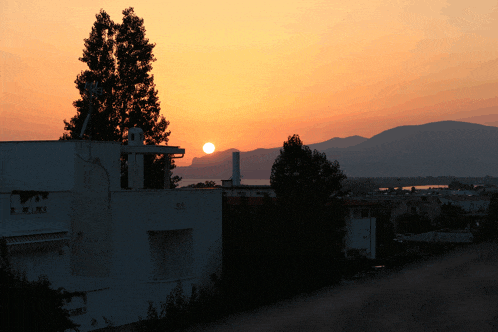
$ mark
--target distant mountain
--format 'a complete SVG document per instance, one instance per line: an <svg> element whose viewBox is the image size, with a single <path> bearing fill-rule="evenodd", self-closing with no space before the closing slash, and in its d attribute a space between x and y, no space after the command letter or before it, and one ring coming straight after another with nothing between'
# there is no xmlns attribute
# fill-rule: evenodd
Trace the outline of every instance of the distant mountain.
<svg viewBox="0 0 498 332"><path fill-rule="evenodd" d="M354 177L391 177L414 176L440 176L449 175L462 177L467 176L498 176L498 128L470 123L451 121L443 121L414 126L400 126L383 132L362 143L344 150L334 149L328 149L324 151L329 159L337 159L346 175Z"/></svg>
<svg viewBox="0 0 498 332"><path fill-rule="evenodd" d="M329 160L337 160L345 174L350 177L396 177L441 176L449 175L461 177L470 176L498 176L498 127L455 121L443 121L419 125L394 127L368 139L358 136L343 138L334 138L325 142L308 145L310 148L325 152ZM231 149L212 155L194 159L190 167L179 167L174 170L175 175L179 175L185 178L230 178L232 171L232 152L237 150ZM272 165L282 147L271 149L259 149L247 152L241 152L241 173L245 179L269 179Z"/></svg>
<svg viewBox="0 0 498 332"><path fill-rule="evenodd" d="M186 179L191 178L191 179L200 178L227 179L231 177L232 173L232 153L240 150L235 149L228 149L198 158L193 158L191 166L181 167L174 168L174 175L179 175ZM266 149L260 149L240 153L240 159L241 173L245 179L263 179L270 178L271 168L282 147ZM331 148L346 148L363 142L368 139L360 136L350 136L352 137L342 138L337 137L320 143L310 144L309 146L312 150L316 149L322 152L326 149Z"/></svg>

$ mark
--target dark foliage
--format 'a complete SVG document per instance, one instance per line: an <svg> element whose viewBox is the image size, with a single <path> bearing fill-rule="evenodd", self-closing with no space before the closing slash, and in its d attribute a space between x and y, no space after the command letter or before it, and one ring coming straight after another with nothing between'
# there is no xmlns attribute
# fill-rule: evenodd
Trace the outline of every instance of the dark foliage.
<svg viewBox="0 0 498 332"><path fill-rule="evenodd" d="M471 184L464 184L456 180L454 180L448 185L448 189L453 190L474 190L474 186Z"/></svg>
<svg viewBox="0 0 498 332"><path fill-rule="evenodd" d="M346 177L339 168L340 167L337 161L331 162L327 160L325 153L321 153L316 150L312 152L311 149L303 144L298 135L288 136L288 141L284 142L283 146L272 167L270 182L280 202L293 206L322 206L329 201L331 195L341 189L341 183Z"/></svg>
<svg viewBox="0 0 498 332"><path fill-rule="evenodd" d="M86 302L86 294L81 292L69 292L61 288L55 290L51 288L51 284L46 276L40 276L37 281L27 281L25 274L19 274L12 270L8 258L6 240L0 237L1 256L0 261L0 330L5 332L38 331L44 331L51 332L55 331L76 330L79 325L75 324L70 320L68 311L62 308L66 303L70 302L73 297L83 297Z"/></svg>
<svg viewBox="0 0 498 332"><path fill-rule="evenodd" d="M435 222L438 228L462 229L466 228L469 223L469 219L466 216L466 211L462 207L451 204L443 204L441 207L441 214L436 218Z"/></svg>
<svg viewBox="0 0 498 332"><path fill-rule="evenodd" d="M216 183L213 181L205 181L204 183L200 182L196 184L192 184L185 187L192 188L212 188L216 187Z"/></svg>
<svg viewBox="0 0 498 332"><path fill-rule="evenodd" d="M480 224L475 233L476 233L474 237L476 241L482 241L491 240L496 241L498 238L498 194L493 194L490 199L490 203L489 205L487 217L480 221L479 220L479 225Z"/></svg>
<svg viewBox="0 0 498 332"><path fill-rule="evenodd" d="M409 233L418 234L428 232L434 230L430 220L428 217L417 214L409 213L401 215L396 218L397 228L397 232L402 234L405 233Z"/></svg>
<svg viewBox="0 0 498 332"><path fill-rule="evenodd" d="M325 154L313 151L303 144L298 135L292 135L284 144L272 167L270 182L276 194L278 203L278 211L274 214L275 220L280 220L281 227L279 236L283 238L282 249L289 254L309 254L320 255L324 253L328 255L338 250L337 245L341 242L344 235L345 219L345 211L337 198L332 196L339 192L342 186L341 182L347 178L340 169L337 161L333 162L328 161Z"/></svg>
<svg viewBox="0 0 498 332"><path fill-rule="evenodd" d="M115 141L127 144L127 131L133 127L140 127L144 132L146 146L167 144L171 132L166 130L169 124L160 113L160 105L154 80L154 76L150 74L152 63L156 60L152 52L154 47L145 36L145 29L142 19L136 16L132 7L123 11L123 24L115 24L103 9L97 15L89 38L85 40L83 55L79 60L87 64L89 69L78 74L75 82L82 98L73 103L77 113L69 122L64 120L66 133L59 139L63 140L78 139L91 103L93 111L83 138L101 141ZM146 155L144 159L145 176L144 187L158 189L164 187L164 156ZM85 88L86 82L98 82L103 89L102 95L91 98ZM126 157L122 157L122 186L127 182ZM175 188L182 178L175 176L170 180L171 188ZM171 160L170 176L172 175L171 170L175 168L174 160Z"/></svg>
<svg viewBox="0 0 498 332"><path fill-rule="evenodd" d="M396 251L396 243L394 240L395 236L394 227L391 221L390 209L384 209L380 208L373 211L373 215L376 219L376 241L377 249L376 256L380 258L389 256Z"/></svg>

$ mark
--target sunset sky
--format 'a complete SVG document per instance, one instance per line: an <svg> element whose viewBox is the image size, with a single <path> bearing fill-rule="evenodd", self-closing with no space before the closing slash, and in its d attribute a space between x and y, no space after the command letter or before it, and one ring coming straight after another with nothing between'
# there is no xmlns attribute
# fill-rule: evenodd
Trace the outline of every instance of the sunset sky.
<svg viewBox="0 0 498 332"><path fill-rule="evenodd" d="M233 148L243 151L281 146L290 134L299 134L306 145L334 138L356 135L369 137L396 126L417 124L445 120L458 120L498 126L498 1L476 0L370 0L348 1L341 0L229 1L214 0L158 1L67 1L1 0L0 14L0 140L56 140L63 134L63 121L77 114L71 103L80 97L74 83L77 75L86 68L79 60L99 9L104 9L116 23L121 23L123 10L131 6L144 21L147 38L155 44L153 71L161 105L161 113L170 123L170 145L186 148L185 158L175 160L179 166L190 165L192 158L203 156L203 143L212 142L218 151Z"/></svg>

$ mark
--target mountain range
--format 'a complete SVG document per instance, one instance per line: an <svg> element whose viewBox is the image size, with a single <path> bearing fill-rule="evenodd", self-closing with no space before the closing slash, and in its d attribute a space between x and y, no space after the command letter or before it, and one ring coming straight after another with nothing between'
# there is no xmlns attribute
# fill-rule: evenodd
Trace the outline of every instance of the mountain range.
<svg viewBox="0 0 498 332"><path fill-rule="evenodd" d="M420 125L400 126L382 132L368 139L360 136L354 136L343 138L333 138L324 142L308 145L313 150L324 152L329 160L337 160L342 171L349 177L389 177L450 176L462 177L469 176L498 176L498 127L455 121L442 121ZM232 173L232 153L239 150L229 149L194 159L191 166L174 168L173 173L187 179L203 178L208 179L229 179ZM282 147L269 149L258 149L246 152L240 152L240 166L243 179L269 179L272 166Z"/></svg>

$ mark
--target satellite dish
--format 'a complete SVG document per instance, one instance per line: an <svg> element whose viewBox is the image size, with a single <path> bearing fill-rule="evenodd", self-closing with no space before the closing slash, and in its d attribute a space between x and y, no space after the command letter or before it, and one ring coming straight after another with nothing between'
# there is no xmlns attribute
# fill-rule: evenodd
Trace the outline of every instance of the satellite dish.
<svg viewBox="0 0 498 332"><path fill-rule="evenodd" d="M102 92L102 87L98 87L98 82L91 82L93 83L86 82L85 85L85 90L87 90L90 96L89 112L84 122L81 133L80 134L80 138L82 138L89 121L92 110L92 102L93 94L102 95L103 91Z"/></svg>

